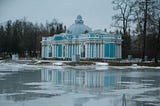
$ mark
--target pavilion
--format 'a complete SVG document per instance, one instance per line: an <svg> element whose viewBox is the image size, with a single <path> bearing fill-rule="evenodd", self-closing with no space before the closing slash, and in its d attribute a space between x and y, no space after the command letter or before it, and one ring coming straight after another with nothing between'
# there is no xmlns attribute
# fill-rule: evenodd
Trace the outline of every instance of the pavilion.
<svg viewBox="0 0 160 106"><path fill-rule="evenodd" d="M79 59L121 59L122 57L122 38L120 34L114 33L106 33L108 32L98 30L92 31L92 29L86 25L85 25L83 20L82 19L81 15L78 15L76 21L75 19L75 23L70 26L65 33L57 34L54 35L50 37L42 37L42 41L41 42L42 46L41 57L44 58L53 58L66 59L70 59L74 56L77 55L81 58Z"/></svg>

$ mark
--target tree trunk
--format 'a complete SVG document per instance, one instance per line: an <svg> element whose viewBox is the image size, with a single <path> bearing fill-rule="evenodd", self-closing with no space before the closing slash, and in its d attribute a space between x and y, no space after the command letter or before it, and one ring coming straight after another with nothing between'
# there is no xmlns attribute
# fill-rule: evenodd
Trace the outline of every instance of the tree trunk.
<svg viewBox="0 0 160 106"><path fill-rule="evenodd" d="M155 58L155 63L158 63L158 57L160 46L159 48L160 44L160 17L159 20L159 27L158 31L159 29L158 36L156 41L156 45Z"/></svg>
<svg viewBox="0 0 160 106"><path fill-rule="evenodd" d="M145 0L145 5L144 18L144 23L143 36L143 46L142 50L143 48L142 53L142 61L145 61L146 49L146 31L147 21L148 7L148 0Z"/></svg>

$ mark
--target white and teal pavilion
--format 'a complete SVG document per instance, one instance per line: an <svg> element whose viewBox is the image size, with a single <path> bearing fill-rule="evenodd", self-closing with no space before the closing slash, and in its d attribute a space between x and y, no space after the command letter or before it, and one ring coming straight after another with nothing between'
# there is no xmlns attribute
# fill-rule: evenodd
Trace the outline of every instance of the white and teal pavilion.
<svg viewBox="0 0 160 106"><path fill-rule="evenodd" d="M81 16L79 15L78 14L76 21L75 19L75 23L71 25L65 33L58 34L51 37L42 37L42 41L41 42L42 46L41 57L44 58L56 58L67 59L71 59L73 56L78 55L80 56L80 59L121 59L122 46L121 48L122 39L120 34L109 33L102 31L98 30L96 31L92 31L88 26L84 25L84 21L83 21Z"/></svg>

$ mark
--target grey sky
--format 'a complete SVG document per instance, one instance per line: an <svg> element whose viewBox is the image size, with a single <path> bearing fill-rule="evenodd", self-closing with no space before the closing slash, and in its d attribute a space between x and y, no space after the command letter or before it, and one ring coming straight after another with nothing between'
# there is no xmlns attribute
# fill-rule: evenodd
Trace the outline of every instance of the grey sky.
<svg viewBox="0 0 160 106"><path fill-rule="evenodd" d="M64 25L70 26L74 21L77 15L81 14L83 18L86 25L87 25L93 29L102 29L107 28L107 30L110 30L110 26L112 22L112 15L114 14L113 11L111 1L113 0L0 0L0 23L2 23L6 21L12 19L10 20L20 19L24 17L26 17L28 21L36 22L40 23L45 23L47 19L50 22L54 18L58 19L59 21L64 23Z"/></svg>

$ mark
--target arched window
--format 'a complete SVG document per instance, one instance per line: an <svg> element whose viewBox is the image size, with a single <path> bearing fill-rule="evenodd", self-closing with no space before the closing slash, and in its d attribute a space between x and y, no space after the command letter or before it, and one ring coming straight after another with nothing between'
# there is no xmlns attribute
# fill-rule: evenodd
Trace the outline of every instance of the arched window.
<svg viewBox="0 0 160 106"><path fill-rule="evenodd" d="M49 46L49 57L52 57L52 46Z"/></svg>
<svg viewBox="0 0 160 106"><path fill-rule="evenodd" d="M83 43L81 46L81 57L85 57L85 45Z"/></svg>

